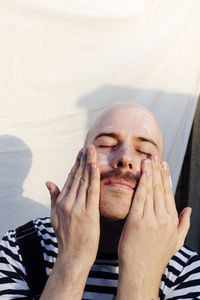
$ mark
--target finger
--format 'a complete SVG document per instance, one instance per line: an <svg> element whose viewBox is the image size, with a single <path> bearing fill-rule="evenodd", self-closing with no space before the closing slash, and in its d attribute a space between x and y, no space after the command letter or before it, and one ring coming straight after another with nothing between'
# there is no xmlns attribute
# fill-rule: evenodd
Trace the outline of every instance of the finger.
<svg viewBox="0 0 200 300"><path fill-rule="evenodd" d="M50 194L51 200L51 209L53 209L55 207L56 203L56 201L60 193L60 191L57 185L56 185L52 182L48 181L47 183L46 181L46 186L48 189Z"/></svg>
<svg viewBox="0 0 200 300"><path fill-rule="evenodd" d="M96 151L94 145L89 145L87 149L87 158L83 175L80 181L80 185L77 197L77 201L76 205L82 206L82 207L86 208L87 196L89 185L91 169L92 168L91 165L92 163L96 162ZM90 191L91 193L91 190Z"/></svg>
<svg viewBox="0 0 200 300"><path fill-rule="evenodd" d="M152 177L153 191L154 207L155 215L160 218L163 218L166 214L165 201L165 197L164 188L161 175L161 165L159 160L157 156L154 156L152 160Z"/></svg>
<svg viewBox="0 0 200 300"><path fill-rule="evenodd" d="M146 198L147 182L150 175L150 167L149 160L145 160L142 164L142 174L139 181L135 194L133 200L131 208L129 215L131 215L134 217L138 218L142 218L144 211L144 206Z"/></svg>
<svg viewBox="0 0 200 300"><path fill-rule="evenodd" d="M180 247L183 245L187 234L190 226L190 218L192 210L190 207L186 207L181 213L179 217L179 221L178 230L179 237Z"/></svg>
<svg viewBox="0 0 200 300"><path fill-rule="evenodd" d="M169 168L167 162L163 161L161 165L161 172L164 189L165 197L165 206L169 214L176 214L177 216L177 212L174 197L172 189L171 179L170 174Z"/></svg>
<svg viewBox="0 0 200 300"><path fill-rule="evenodd" d="M146 193L146 199L144 205L143 219L144 218L148 218L153 219L151 218L155 217L154 208L153 194L152 177L152 164L151 160L148 160L149 168L149 177L147 178ZM146 167L145 165L144 167Z"/></svg>
<svg viewBox="0 0 200 300"><path fill-rule="evenodd" d="M74 165L69 174L64 186L59 196L58 202L60 201L67 196L71 187L76 173L80 165L80 161L82 156L84 155L85 149L82 148L79 152L77 156L76 161Z"/></svg>
<svg viewBox="0 0 200 300"><path fill-rule="evenodd" d="M89 211L90 209L93 211L99 212L99 208L100 190L100 173L99 168L97 164L97 157L96 150L94 150L94 154L92 160L92 161L90 164L90 180L88 189L87 196L86 206Z"/></svg>
<svg viewBox="0 0 200 300"><path fill-rule="evenodd" d="M74 176L73 181L71 185L70 189L68 193L67 198L68 205L72 206L76 201L77 203L77 198L79 191L80 185L83 184L84 180L83 175L85 170L87 155L87 149L86 149L82 157L81 156L80 164Z"/></svg>

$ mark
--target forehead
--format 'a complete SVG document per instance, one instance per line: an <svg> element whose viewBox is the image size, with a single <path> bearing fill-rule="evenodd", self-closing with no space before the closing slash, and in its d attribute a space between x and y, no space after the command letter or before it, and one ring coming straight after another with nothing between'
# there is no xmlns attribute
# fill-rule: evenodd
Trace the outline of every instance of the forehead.
<svg viewBox="0 0 200 300"><path fill-rule="evenodd" d="M153 141L157 146L160 158L163 159L164 151L164 142L163 138L162 133L158 124L154 117L148 110L139 107L127 106L125 107L120 107L108 110L101 115L99 117L93 125L89 131L84 144L86 146L94 142L95 138L102 133L116 133L120 138L129 142L135 138L137 139L140 138L149 139Z"/></svg>
<svg viewBox="0 0 200 300"><path fill-rule="evenodd" d="M142 137L151 138L155 139L155 142L158 142L159 138L159 133L158 126L152 115L148 111L141 109L126 108L124 109L119 109L105 113L94 126L93 130L91 132L92 136L91 137L93 140L99 134L103 132L112 132L117 133L121 136L125 138L132 137Z"/></svg>

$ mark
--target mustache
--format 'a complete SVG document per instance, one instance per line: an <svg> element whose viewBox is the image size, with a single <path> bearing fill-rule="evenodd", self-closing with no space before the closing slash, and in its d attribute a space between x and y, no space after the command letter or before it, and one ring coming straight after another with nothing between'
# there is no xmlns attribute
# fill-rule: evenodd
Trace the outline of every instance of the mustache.
<svg viewBox="0 0 200 300"><path fill-rule="evenodd" d="M118 179L123 179L135 185L137 185L139 180L139 179L130 172L126 171L128 172L123 172L119 169L115 169L110 171L109 171L106 173L102 173L100 177L100 180L107 179L117 178Z"/></svg>

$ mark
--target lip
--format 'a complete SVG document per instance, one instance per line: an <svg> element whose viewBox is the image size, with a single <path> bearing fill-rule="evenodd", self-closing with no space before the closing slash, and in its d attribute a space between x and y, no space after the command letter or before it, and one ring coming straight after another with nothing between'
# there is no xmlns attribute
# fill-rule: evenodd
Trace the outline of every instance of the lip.
<svg viewBox="0 0 200 300"><path fill-rule="evenodd" d="M135 185L130 182L127 181L122 179L108 179L110 180L106 180L104 183L104 185L107 185L119 188L129 189L129 190L133 191L135 187Z"/></svg>

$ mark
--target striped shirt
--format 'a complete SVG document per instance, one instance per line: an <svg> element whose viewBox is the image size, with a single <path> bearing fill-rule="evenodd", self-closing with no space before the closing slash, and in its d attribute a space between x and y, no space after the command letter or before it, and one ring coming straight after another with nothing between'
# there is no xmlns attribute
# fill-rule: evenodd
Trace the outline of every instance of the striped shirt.
<svg viewBox="0 0 200 300"><path fill-rule="evenodd" d="M159 300L169 299L173 300L190 299L200 299L200 258L197 253L185 246L184 245L172 258L169 262L161 279L159 295ZM15 230L11 230L3 237L0 248L0 299L31 299L30 292L27 283L27 277L20 253L19 247L15 238ZM95 299L108 300L115 299L117 288L117 284L119 267L118 265L117 254L98 253L95 262L90 271L84 291L82 299ZM41 246L43 250L44 259L47 275L49 275L54 265L57 255L57 241L53 230L51 226L49 218L41 218L34 221L34 225L41 240Z"/></svg>

